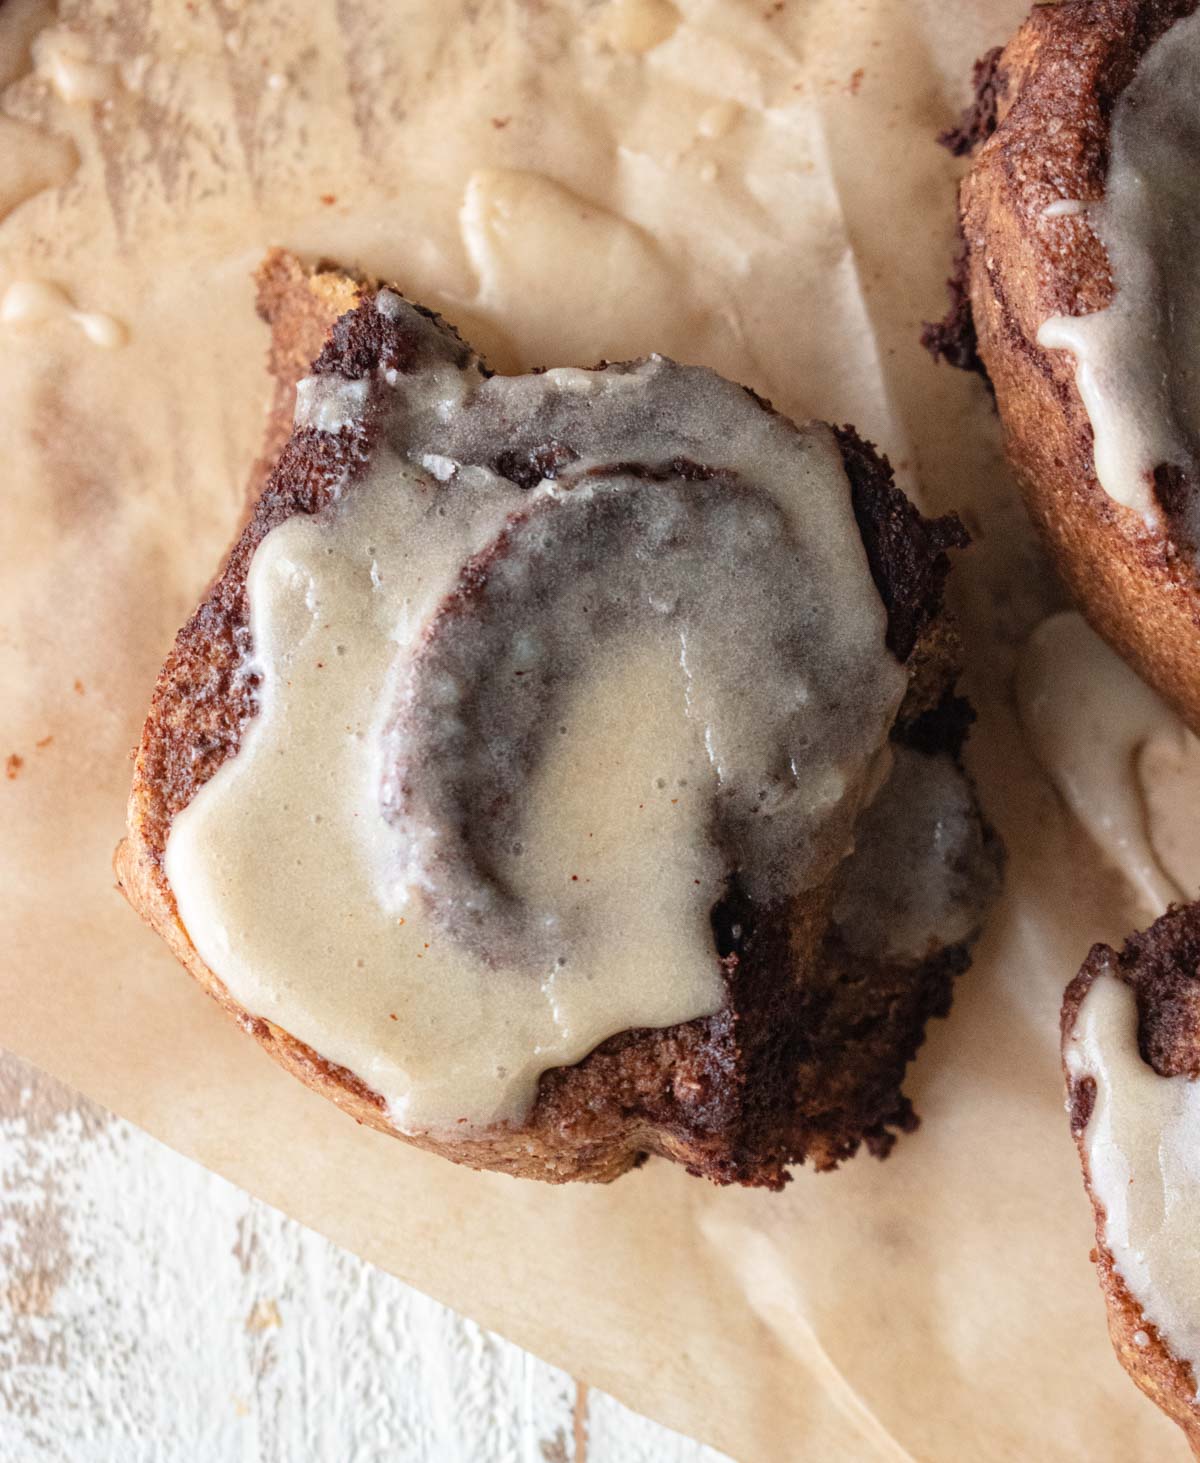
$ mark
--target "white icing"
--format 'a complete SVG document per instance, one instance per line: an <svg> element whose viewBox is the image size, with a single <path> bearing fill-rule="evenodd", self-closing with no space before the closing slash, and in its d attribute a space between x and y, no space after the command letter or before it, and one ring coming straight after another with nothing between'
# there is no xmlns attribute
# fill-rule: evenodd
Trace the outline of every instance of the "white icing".
<svg viewBox="0 0 1200 1463"><path fill-rule="evenodd" d="M1137 1010L1134 992L1112 972L1100 973L1085 998L1065 1045L1066 1068L1073 1084L1089 1077L1095 1084L1095 1103L1083 1135L1084 1155L1093 1195L1104 1211L1103 1236L1117 1271L1148 1322L1152 1322L1176 1359L1189 1363L1200 1378L1200 1084L1186 1076L1161 1077L1141 1057L1137 1043Z"/></svg>
<svg viewBox="0 0 1200 1463"><path fill-rule="evenodd" d="M1041 210L1041 216L1046 219L1078 216L1087 210L1088 204L1081 200L1064 198L1052 201Z"/></svg>
<svg viewBox="0 0 1200 1463"><path fill-rule="evenodd" d="M306 377L297 383L294 419L296 426L334 433L341 432L361 418L367 400L369 384L366 380L348 381L337 375Z"/></svg>
<svg viewBox="0 0 1200 1463"><path fill-rule="evenodd" d="M377 294L375 300L375 308L378 314L386 318L393 319L398 319L405 310L405 303L402 297L394 291L386 289L380 289Z"/></svg>
<svg viewBox="0 0 1200 1463"><path fill-rule="evenodd" d="M117 65L95 61L87 38L63 27L54 27L41 32L34 41L32 50L36 69L50 84L62 101L73 105L105 101L114 95L120 83Z"/></svg>
<svg viewBox="0 0 1200 1463"><path fill-rule="evenodd" d="M1179 792L1200 780L1200 744L1174 713L1074 612L1062 612L1044 621L1030 638L1022 654L1017 676L1017 695L1022 724L1035 756L1092 839L1115 861L1153 914L1161 913L1169 903L1200 894L1200 829ZM1161 773L1173 776L1167 796L1156 794L1149 809L1145 787L1162 788Z"/></svg>
<svg viewBox="0 0 1200 1463"><path fill-rule="evenodd" d="M54 284L40 280L18 280L11 283L0 300L0 322L11 329L28 330L59 320L65 320L75 325L91 343L105 349L114 349L126 343L127 332L121 323L106 313L79 311L64 291Z"/></svg>
<svg viewBox="0 0 1200 1463"><path fill-rule="evenodd" d="M848 949L861 956L909 962L923 960L938 950L970 939L978 930L998 882L997 862L985 852L980 816L968 781L948 755L932 756L898 746L889 779L856 826L854 855L845 865L832 911Z"/></svg>
<svg viewBox="0 0 1200 1463"><path fill-rule="evenodd" d="M884 646L885 618L854 523L841 457L827 428L795 429L713 374L654 358L639 367L484 380L449 336L386 293L376 308L424 333L423 368L377 388L387 421L365 474L319 518L294 517L272 531L256 552L247 583L259 702L239 749L172 824L165 869L196 949L247 1010L272 1020L383 1095L394 1124L411 1132L521 1119L546 1068L576 1062L606 1036L626 1028L667 1026L715 1011L725 997L709 915L730 870L712 830L719 817L752 862L745 875L763 897L785 898L828 877L850 844L854 819L878 781L906 675ZM643 554L684 534L703 501L728 517L723 554L669 577L611 642L598 642L572 678L528 778L513 841L494 847L473 883L449 880L461 827L485 839L492 813L467 805L462 824L438 812L467 761L506 776L517 763L499 731L406 769L410 746L451 745L482 693L474 682L429 679L426 633L464 563L492 542L513 513L553 534L558 515L600 508L628 501ZM526 492L492 471L498 449L550 440L581 442L587 454ZM356 432L368 387L326 378L300 386L298 419L325 431ZM732 486L587 474L592 462L666 463L677 456L736 469ZM540 666L559 621L533 618L496 655L484 676L515 678ZM405 686L424 674L425 731L405 731ZM554 587L554 616L586 610L588 587L572 579ZM767 735L781 720L794 730L790 770ZM511 556L489 572L489 587L533 571ZM740 485L769 492L761 507L745 506Z"/></svg>
<svg viewBox="0 0 1200 1463"><path fill-rule="evenodd" d="M722 138L731 132L741 116L743 110L737 102L725 100L713 104L705 109L697 119L696 130L699 137L710 141Z"/></svg>
<svg viewBox="0 0 1200 1463"><path fill-rule="evenodd" d="M1195 364L1200 355L1200 151L1200 12L1175 22L1149 50L1113 112L1110 157L1104 201L1088 206L1088 218L1107 250L1116 290L1107 309L1082 316L1049 318L1041 327L1037 340L1044 348L1069 350L1076 360L1076 383L1093 428L1096 477L1110 497L1140 515L1151 527L1161 520L1151 474L1162 463L1186 470L1200 500L1200 397ZM1200 543L1200 504L1196 502L1187 514L1191 540Z"/></svg>

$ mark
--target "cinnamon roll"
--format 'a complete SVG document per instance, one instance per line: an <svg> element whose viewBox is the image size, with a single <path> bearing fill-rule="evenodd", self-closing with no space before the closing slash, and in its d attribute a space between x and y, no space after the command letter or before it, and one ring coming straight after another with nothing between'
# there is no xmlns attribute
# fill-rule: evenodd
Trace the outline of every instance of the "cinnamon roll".
<svg viewBox="0 0 1200 1463"><path fill-rule="evenodd" d="M1097 1245L1094 1255L1106 1303L1110 1333L1119 1359L1140 1388L1183 1428L1197 1457L1200 1453L1200 1078L1200 905L1173 908L1146 931L1130 938L1120 953L1098 944L1067 991L1063 1011L1063 1054L1072 1126L1094 1212Z"/></svg>
<svg viewBox="0 0 1200 1463"><path fill-rule="evenodd" d="M1200 399L1194 372L1200 348L1200 207L1196 203L1200 164L1200 20L1196 0L1067 0L1038 7L1007 47L989 54L976 69L977 102L944 140L973 158L958 199L962 244L950 314L925 336L935 354L985 373L994 390L1007 446L1032 517L1044 535L1057 566L1091 624L1199 731L1200 717Z"/></svg>
<svg viewBox="0 0 1200 1463"><path fill-rule="evenodd" d="M1200 729L1200 406L1195 363L1200 354L1200 208L1196 186L1200 178L1200 11L1195 0L1068 0L1036 8L1015 38L976 66L976 103L943 140L973 160L960 189L961 247L948 316L925 336L936 355L985 374L995 393L1007 447L1030 512L1086 618L1195 730ZM1200 908L1175 908L1118 953L1098 945L1066 992L1062 1043L1072 1122L1096 1219L1096 1261L1116 1352L1136 1382L1200 1445L1200 1252L1197 1248L1200 1037ZM1155 898L1163 882L1141 881Z"/></svg>
<svg viewBox="0 0 1200 1463"><path fill-rule="evenodd" d="M203 986L283 1064L362 1121L464 1163L548 1180L609 1179L653 1152L718 1181L781 1187L790 1163L831 1167L865 1143L880 1155L915 1119L899 1084L931 1014L943 1014L997 878L997 850L957 759L971 712L954 693L954 640L941 605L948 550L964 542L957 520L925 521L893 485L887 463L849 429L793 425L741 386L664 358L496 377L448 324L397 293L274 255L259 280L280 388L274 432L305 341L333 327L295 391L294 426L218 579L179 636L160 677L139 749L118 875L126 894Z"/></svg>

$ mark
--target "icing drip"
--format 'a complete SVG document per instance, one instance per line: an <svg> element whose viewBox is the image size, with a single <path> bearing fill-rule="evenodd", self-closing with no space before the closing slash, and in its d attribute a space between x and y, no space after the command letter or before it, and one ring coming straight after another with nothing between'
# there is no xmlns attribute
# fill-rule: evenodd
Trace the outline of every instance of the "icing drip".
<svg viewBox="0 0 1200 1463"><path fill-rule="evenodd" d="M18 280L10 285L0 301L0 322L11 329L28 330L59 320L65 320L76 326L90 343L105 349L114 349L124 344L127 338L124 326L112 317L103 313L78 310L64 291L57 286L41 280Z"/></svg>
<svg viewBox="0 0 1200 1463"><path fill-rule="evenodd" d="M1147 53L1112 114L1110 161L1104 201L1087 206L1087 217L1107 250L1116 290L1109 307L1089 315L1047 319L1037 336L1043 347L1069 350L1076 359L1076 383L1093 428L1096 477L1108 495L1154 525L1159 521L1161 501L1155 497L1155 469L1165 468L1177 491L1179 473L1191 488L1183 507L1183 523L1191 545L1200 544L1200 384L1195 373L1200 351L1200 106L1196 77L1200 68L1200 12L1175 22ZM1068 206L1050 205L1065 214Z"/></svg>
<svg viewBox="0 0 1200 1463"><path fill-rule="evenodd" d="M61 100L72 105L102 102L112 98L119 86L118 67L114 64L94 60L87 38L64 27L55 27L42 31L33 42L33 57L37 72L47 80Z"/></svg>
<svg viewBox="0 0 1200 1463"><path fill-rule="evenodd" d="M383 1095L394 1123L410 1132L523 1118L544 1069L577 1061L608 1035L628 1028L668 1026L716 1011L725 995L710 917L732 871L759 903L780 903L828 878L850 845L854 821L886 767L887 737L908 677L885 647L886 618L858 535L839 449L826 427L796 428L711 372L655 358L636 366L485 379L451 334L385 291L375 307L402 334L404 363L364 382L320 376L298 391L299 421L362 449L365 420L377 422L367 465L321 516L287 520L258 546L247 584L260 703L238 750L173 823L165 868L195 948L248 1010L271 1019Z"/></svg>
<svg viewBox="0 0 1200 1463"><path fill-rule="evenodd" d="M931 756L905 747L896 747L891 777L856 826L854 856L845 864L832 912L847 948L860 956L907 962L921 961L941 949L966 941L976 934L999 883L999 857L988 848L969 782L948 755Z"/></svg>
<svg viewBox="0 0 1200 1463"><path fill-rule="evenodd" d="M1160 914L1168 904L1200 894L1200 837L1187 793L1200 779L1200 744L1173 712L1073 611L1046 619L1030 638L1018 668L1017 694L1022 723L1035 755L1083 827L1124 873L1151 912Z"/></svg>
<svg viewBox="0 0 1200 1463"><path fill-rule="evenodd" d="M523 788L555 732L564 692L607 644L654 641L682 712L695 724L711 766L694 778L714 824L709 836L729 861L716 866L717 888L736 869L750 895L765 903L815 882L847 846L843 820L833 815L847 788L832 745L829 690L812 674L808 599L799 586L803 553L781 511L765 493L732 481L644 480L615 473L581 480L569 470L563 490L550 490L508 526L434 618L406 677L398 719L389 731L384 806L411 853L406 879L427 891L438 923L490 961L527 963L533 951L546 969L567 937L561 916L508 894L502 870L525 817Z"/></svg>
<svg viewBox="0 0 1200 1463"><path fill-rule="evenodd" d="M1073 1085L1087 1078L1095 1083L1095 1102L1083 1134L1085 1160L1093 1195L1104 1211L1103 1240L1128 1291L1177 1359L1191 1364L1194 1376L1200 1376L1200 1141L1200 1084L1184 1076L1162 1077L1140 1056L1137 1039L1138 1020L1135 993L1109 970L1098 975L1084 999L1065 1046L1066 1068Z"/></svg>

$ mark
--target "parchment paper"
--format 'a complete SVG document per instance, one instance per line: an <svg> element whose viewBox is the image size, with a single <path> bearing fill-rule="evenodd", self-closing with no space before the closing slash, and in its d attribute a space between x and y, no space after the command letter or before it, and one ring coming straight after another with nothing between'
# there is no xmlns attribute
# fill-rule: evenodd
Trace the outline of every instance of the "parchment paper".
<svg viewBox="0 0 1200 1463"><path fill-rule="evenodd" d="M0 1041L305 1223L637 1407L747 1460L1111 1460L1185 1455L1174 1431L1135 1390L1112 1359L1089 1257L1090 1220L1064 1118L1056 1049L1060 991L1093 939L1118 937L1146 914L1068 818L1022 746L1009 685L1016 645L1057 596L1012 492L983 390L922 357L918 321L939 312L952 238L954 164L931 141L966 99L970 61L1017 25L1023 1L679 0L673 34L671 7L645 0L598 4L521 0L267 0L254 6L96 0L63 8L98 58L121 63L110 98L71 106L28 76L5 95L7 113L75 141L81 164L69 183L26 200L0 224L0 282L45 276L129 327L124 349L98 351L67 320L0 337L0 545L0 878ZM554 1189L460 1170L359 1128L279 1071L191 983L115 894L108 861L122 827L128 763L160 658L232 536L268 395L264 329L253 316L249 271L271 242L365 267L454 317L500 365L581 362L658 348L744 379L792 413L852 421L888 450L927 507L962 509L977 538L956 585L979 719L970 760L1011 855L1007 892L946 1023L936 1023L907 1085L925 1122L883 1165L861 1156L833 1176L799 1172L784 1196L716 1190L659 1161L607 1188ZM28 18L30 0L11 0L0 12L0 52L13 16Z"/></svg>

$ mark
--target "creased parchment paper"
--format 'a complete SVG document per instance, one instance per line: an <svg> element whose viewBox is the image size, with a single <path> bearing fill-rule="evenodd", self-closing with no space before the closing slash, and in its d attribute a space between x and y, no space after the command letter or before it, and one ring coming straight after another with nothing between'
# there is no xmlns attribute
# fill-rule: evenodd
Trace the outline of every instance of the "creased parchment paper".
<svg viewBox="0 0 1200 1463"><path fill-rule="evenodd" d="M1056 600L1000 459L997 428L979 385L927 362L916 344L920 318L939 313L952 238L954 164L931 140L965 101L970 61L1019 22L1023 0L783 0L469 0L263 0L64 2L60 19L85 38L99 98L66 101L45 56L31 76L22 38L44 20L33 0L10 0L0 13L13 143L34 159L46 133L71 140L80 164L66 184L38 193L10 179L0 231L0 291L17 279L53 280L81 310L108 312L129 331L123 348L98 349L67 315L0 333L3 528L0 532L0 873L0 1041L171 1144L380 1265L645 1411L747 1460L1121 1460L1183 1456L1183 1445L1112 1360L1089 1258L1090 1219L1062 1111L1056 1024L1061 989L1093 939L1117 937L1145 915L1031 764L1012 705L1016 647ZM908 1084L925 1124L882 1165L862 1156L834 1175L800 1173L784 1195L718 1191L659 1161L607 1188L553 1189L460 1170L355 1126L281 1072L195 988L115 894L108 861L121 830L129 761L158 663L233 534L269 393L248 275L270 243L366 268L448 314L502 367L595 361L659 349L745 380L790 413L851 421L888 451L928 508L960 507L977 538L956 584L980 720L970 760L1012 855L1006 895L947 1022L936 1023Z"/></svg>

